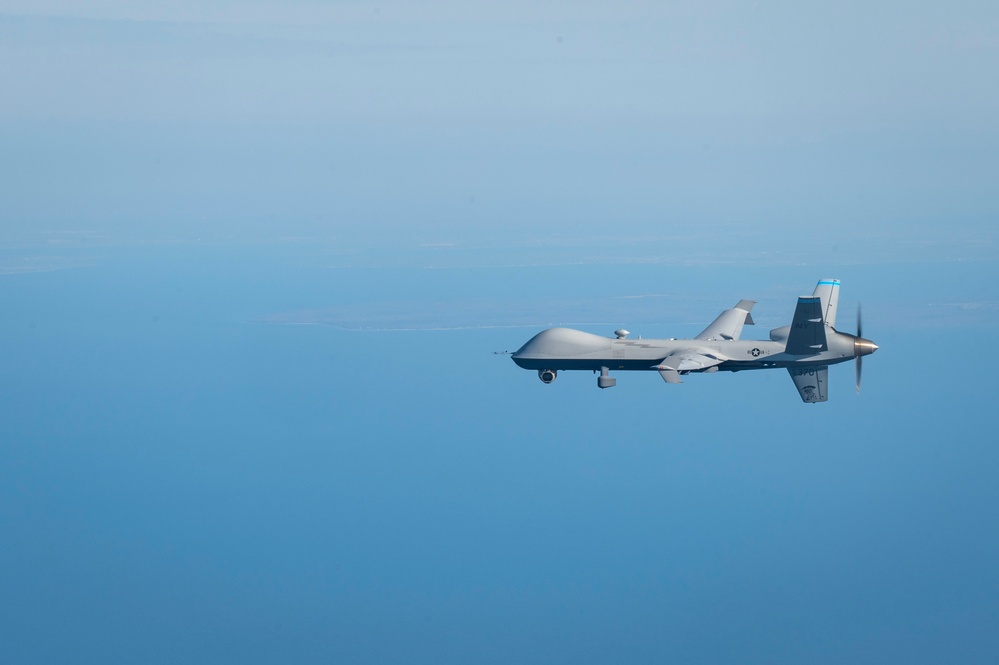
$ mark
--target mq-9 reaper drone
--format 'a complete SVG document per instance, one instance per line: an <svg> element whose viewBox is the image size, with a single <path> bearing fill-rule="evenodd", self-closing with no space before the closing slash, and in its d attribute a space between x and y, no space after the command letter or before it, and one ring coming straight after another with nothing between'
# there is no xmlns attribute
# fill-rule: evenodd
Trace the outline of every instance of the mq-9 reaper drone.
<svg viewBox="0 0 999 665"><path fill-rule="evenodd" d="M537 370L542 383L551 384L560 370L589 370L600 373L596 384L601 388L613 388L617 380L609 376L610 370L656 370L667 383L681 383L681 376L688 374L775 368L786 368L804 402L814 403L827 401L828 366L852 359L856 360L856 388L860 390L862 357L877 351L878 345L862 337L860 310L858 306L856 336L835 330L840 284L839 280L825 279L819 281L812 295L799 297L791 325L770 330L770 340L740 340L743 325L754 325L750 312L756 301L742 300L734 307L723 312L703 331L692 339L628 339L629 332L623 329L615 331L616 338L604 337L568 328L551 328L538 333L512 355L513 361L522 368Z"/></svg>

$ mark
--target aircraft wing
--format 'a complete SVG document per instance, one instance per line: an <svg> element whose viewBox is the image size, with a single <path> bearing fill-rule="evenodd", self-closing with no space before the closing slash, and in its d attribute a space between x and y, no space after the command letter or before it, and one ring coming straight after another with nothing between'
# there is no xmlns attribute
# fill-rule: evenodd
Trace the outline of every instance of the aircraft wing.
<svg viewBox="0 0 999 665"><path fill-rule="evenodd" d="M785 349L786 353L797 355L811 355L828 349L820 296L801 296L798 301L791 325Z"/></svg>
<svg viewBox="0 0 999 665"><path fill-rule="evenodd" d="M680 383L679 372L697 371L709 368L719 364L724 361L712 356L693 351L677 351L667 356L652 368L659 371L664 380L668 383Z"/></svg>
<svg viewBox="0 0 999 665"><path fill-rule="evenodd" d="M694 339L706 341L727 340L739 340L744 324L755 325L750 313L755 301L741 300L736 306L721 313L710 325L697 335Z"/></svg>
<svg viewBox="0 0 999 665"><path fill-rule="evenodd" d="M788 371L803 401L807 403L827 402L828 366L819 367L789 367Z"/></svg>

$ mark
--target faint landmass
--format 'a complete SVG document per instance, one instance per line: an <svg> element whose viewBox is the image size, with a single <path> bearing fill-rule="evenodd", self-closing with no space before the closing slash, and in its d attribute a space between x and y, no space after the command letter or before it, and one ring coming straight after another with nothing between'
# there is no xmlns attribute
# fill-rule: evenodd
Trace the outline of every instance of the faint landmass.
<svg viewBox="0 0 999 665"><path fill-rule="evenodd" d="M92 261L80 258L60 256L27 256L25 257L0 257L0 275L11 275L31 273L38 273L86 267L94 265Z"/></svg>
<svg viewBox="0 0 999 665"><path fill-rule="evenodd" d="M297 310L264 316L257 320L262 323L290 325L328 325L355 331L436 330L515 327L590 326L608 326L607 334L622 326L627 326L639 335L643 333L634 326L655 326L658 334L675 327L678 333L689 326L706 325L726 306L721 302L714 313L711 304L700 302L685 293L634 295L585 299L470 299L447 301L397 301Z"/></svg>
<svg viewBox="0 0 999 665"><path fill-rule="evenodd" d="M675 293L572 299L499 299L419 301L390 301L296 310L266 315L257 320L261 323L284 325L325 325L356 331L446 330L516 327L606 327L607 336L616 328L623 327L646 337L692 336L734 301L707 302L694 294ZM992 300L927 303L917 299L907 302L871 301L864 304L865 330L884 330L890 328L963 328L994 329L999 327L999 301ZM793 300L766 297L754 307L755 326L743 332L745 339L767 339L770 329L789 324L793 310ZM854 300L841 309L836 328L853 334L857 326Z"/></svg>

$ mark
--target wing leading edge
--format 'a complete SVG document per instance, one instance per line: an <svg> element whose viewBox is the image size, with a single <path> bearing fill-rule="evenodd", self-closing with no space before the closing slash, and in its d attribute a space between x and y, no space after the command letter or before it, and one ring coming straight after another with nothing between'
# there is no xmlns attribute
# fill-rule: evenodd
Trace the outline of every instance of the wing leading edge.
<svg viewBox="0 0 999 665"><path fill-rule="evenodd" d="M744 325L755 325L750 312L756 301L746 300L741 300L736 306L724 311L706 328L693 339L702 341L733 340L739 339Z"/></svg>
<svg viewBox="0 0 999 665"><path fill-rule="evenodd" d="M667 356L652 368L657 370L667 383L681 383L680 372L701 371L719 364L723 361L716 357L692 351L677 351Z"/></svg>

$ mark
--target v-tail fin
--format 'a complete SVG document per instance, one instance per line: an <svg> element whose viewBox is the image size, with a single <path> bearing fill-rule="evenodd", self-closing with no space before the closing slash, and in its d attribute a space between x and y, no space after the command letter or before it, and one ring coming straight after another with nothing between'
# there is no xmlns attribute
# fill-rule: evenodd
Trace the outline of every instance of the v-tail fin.
<svg viewBox="0 0 999 665"><path fill-rule="evenodd" d="M828 366L811 367L789 367L788 371L803 401L809 403L825 402L828 398Z"/></svg>
<svg viewBox="0 0 999 665"><path fill-rule="evenodd" d="M792 321L788 338L786 343L785 352L794 355L813 355L828 349L825 327L823 323L820 297L814 296L800 296L797 305Z"/></svg>
<svg viewBox="0 0 999 665"><path fill-rule="evenodd" d="M835 329L836 319L840 289L840 281L833 279L821 279L818 282L812 295L820 298L822 315L825 325Z"/></svg>

